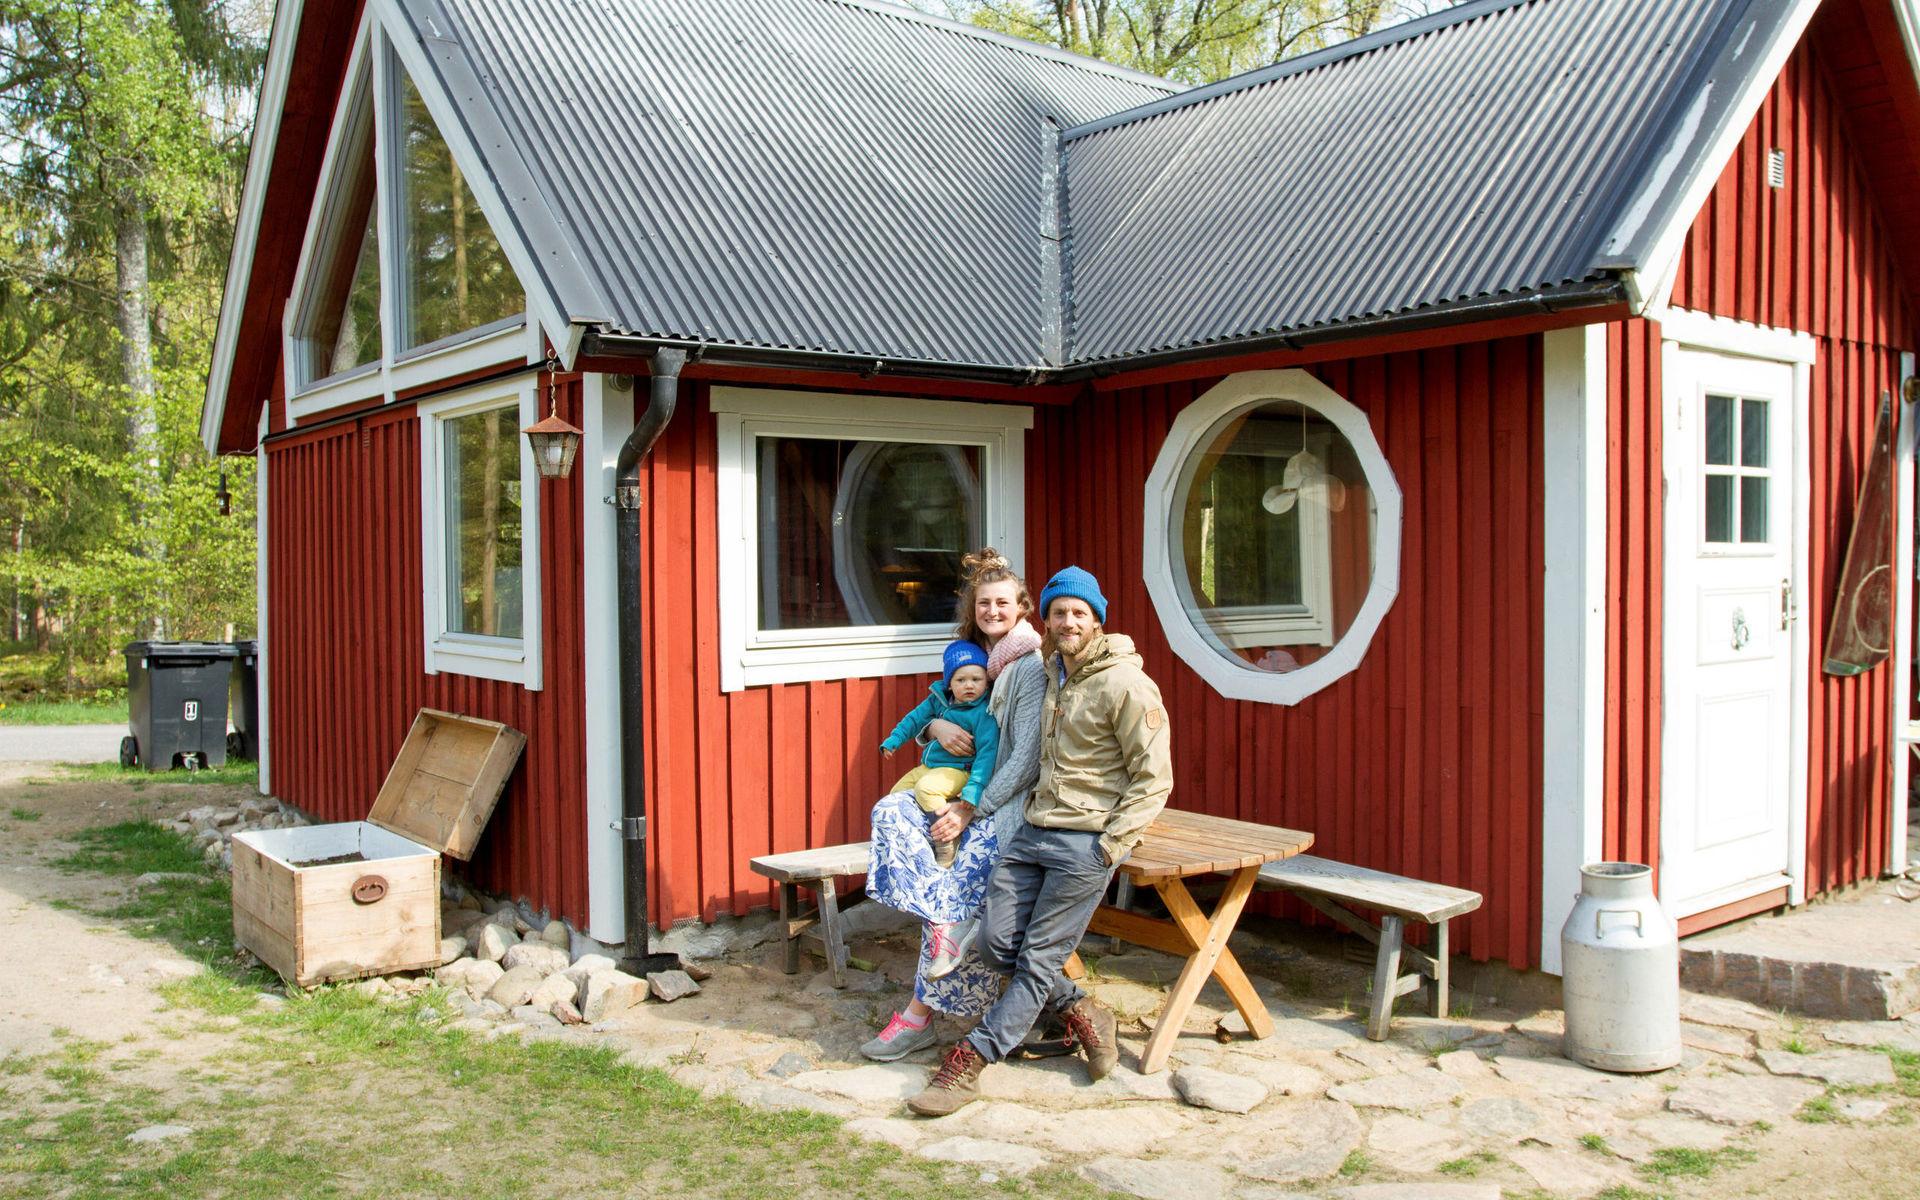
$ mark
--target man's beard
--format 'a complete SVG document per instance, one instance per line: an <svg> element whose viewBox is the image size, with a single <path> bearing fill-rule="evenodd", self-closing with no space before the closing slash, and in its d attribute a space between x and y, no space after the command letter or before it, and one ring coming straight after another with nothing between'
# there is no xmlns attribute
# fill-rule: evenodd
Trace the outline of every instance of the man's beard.
<svg viewBox="0 0 1920 1200"><path fill-rule="evenodd" d="M1051 661L1056 654L1066 657L1075 657L1088 645L1103 632L1102 627L1094 624L1069 647L1049 627L1043 638L1042 649L1043 660Z"/></svg>

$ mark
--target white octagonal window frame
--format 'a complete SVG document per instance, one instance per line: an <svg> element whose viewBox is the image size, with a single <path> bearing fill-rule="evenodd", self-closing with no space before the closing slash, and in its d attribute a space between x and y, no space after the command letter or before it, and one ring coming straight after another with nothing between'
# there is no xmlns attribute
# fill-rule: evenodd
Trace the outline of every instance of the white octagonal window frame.
<svg viewBox="0 0 1920 1200"><path fill-rule="evenodd" d="M1145 582L1170 648L1220 694L1227 698L1294 705L1354 670L1364 658L1374 635L1398 592L1403 501L1401 492L1365 413L1306 371L1287 369L1242 372L1228 377L1189 404L1174 421L1145 485L1143 558ZM1367 594L1350 627L1322 657L1292 672L1268 672L1228 657L1195 624L1182 597L1181 566L1174 558L1180 551L1170 533L1185 468L1191 456L1205 448L1217 428L1238 413L1274 401L1290 401L1321 414L1346 438L1361 466L1375 503L1372 570Z"/></svg>

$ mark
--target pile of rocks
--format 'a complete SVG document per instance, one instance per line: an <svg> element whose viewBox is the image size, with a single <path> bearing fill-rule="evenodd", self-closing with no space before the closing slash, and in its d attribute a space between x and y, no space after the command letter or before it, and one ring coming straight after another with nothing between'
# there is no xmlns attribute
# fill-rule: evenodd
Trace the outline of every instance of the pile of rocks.
<svg viewBox="0 0 1920 1200"><path fill-rule="evenodd" d="M192 838L208 864L231 871L231 838L241 832L302 826L311 823L297 810L273 797L256 796L246 798L237 805L229 807L205 805L188 809L175 819L161 823L164 827Z"/></svg>
<svg viewBox="0 0 1920 1200"><path fill-rule="evenodd" d="M534 1027L600 1023L650 998L668 1003L700 991L695 973L704 978L708 973L699 967L650 973L645 979L624 973L600 945L577 935L561 920L539 921L514 905L497 901L485 903L468 894L442 914L441 966L434 973L435 980L447 990L463 1019L481 1023L510 1020Z"/></svg>

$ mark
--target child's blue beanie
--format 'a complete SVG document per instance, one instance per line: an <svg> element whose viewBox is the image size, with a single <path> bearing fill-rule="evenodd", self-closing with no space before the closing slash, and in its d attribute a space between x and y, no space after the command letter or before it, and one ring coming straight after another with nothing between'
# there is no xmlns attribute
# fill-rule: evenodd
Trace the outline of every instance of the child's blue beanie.
<svg viewBox="0 0 1920 1200"><path fill-rule="evenodd" d="M989 658L987 652L970 640L955 640L947 646L943 654L943 683L950 683L953 675L960 668L971 665L987 668Z"/></svg>
<svg viewBox="0 0 1920 1200"><path fill-rule="evenodd" d="M1078 566L1069 566L1056 573L1044 587L1040 600L1040 613L1044 621L1054 598L1071 597L1083 600L1092 610L1097 620L1103 624L1106 619L1108 604L1094 575Z"/></svg>

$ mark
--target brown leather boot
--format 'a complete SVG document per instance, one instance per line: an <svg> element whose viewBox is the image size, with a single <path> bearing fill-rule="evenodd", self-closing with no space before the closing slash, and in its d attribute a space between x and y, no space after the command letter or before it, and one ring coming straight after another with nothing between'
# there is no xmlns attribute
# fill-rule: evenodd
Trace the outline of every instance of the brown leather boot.
<svg viewBox="0 0 1920 1200"><path fill-rule="evenodd" d="M921 1116L936 1117L950 1115L979 1097L979 1077L987 1062L966 1040L962 1040L946 1053L941 1064L925 1089L907 1100L908 1109Z"/></svg>
<svg viewBox="0 0 1920 1200"><path fill-rule="evenodd" d="M1114 1014L1088 996L1083 996L1061 1014L1061 1018L1078 1043L1088 1062L1090 1076L1096 1080L1103 1078L1112 1071L1118 1060L1117 1030Z"/></svg>

